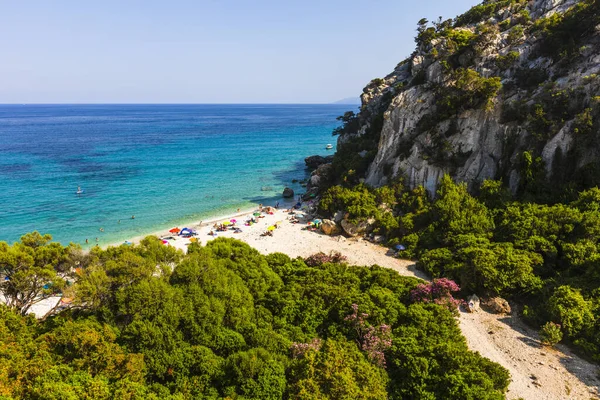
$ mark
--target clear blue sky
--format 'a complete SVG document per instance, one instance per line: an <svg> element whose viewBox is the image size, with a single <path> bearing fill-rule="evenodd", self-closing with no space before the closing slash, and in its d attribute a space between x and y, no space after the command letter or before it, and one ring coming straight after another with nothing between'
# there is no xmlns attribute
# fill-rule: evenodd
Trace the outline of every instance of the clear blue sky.
<svg viewBox="0 0 600 400"><path fill-rule="evenodd" d="M186 0L12 1L0 1L0 103L284 103L329 102L360 94L362 89L372 78L384 76L413 51L416 23L422 16L432 20L440 16L451 19L481 1L475 0L428 0L416 1L394 0L257 0L253 1L213 0Z"/></svg>

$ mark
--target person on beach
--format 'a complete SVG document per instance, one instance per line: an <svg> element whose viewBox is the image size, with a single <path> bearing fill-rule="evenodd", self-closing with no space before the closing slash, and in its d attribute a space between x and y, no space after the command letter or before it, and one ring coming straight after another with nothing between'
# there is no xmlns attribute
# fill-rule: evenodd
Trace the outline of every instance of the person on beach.
<svg viewBox="0 0 600 400"><path fill-rule="evenodd" d="M238 208L237 211L237 213L240 213L240 208Z"/></svg>
<svg viewBox="0 0 600 400"><path fill-rule="evenodd" d="M279 209L279 202L277 202L275 206L276 209Z"/></svg>
<svg viewBox="0 0 600 400"><path fill-rule="evenodd" d="M262 203L260 203L259 206L259 210L262 211L263 207Z"/></svg>

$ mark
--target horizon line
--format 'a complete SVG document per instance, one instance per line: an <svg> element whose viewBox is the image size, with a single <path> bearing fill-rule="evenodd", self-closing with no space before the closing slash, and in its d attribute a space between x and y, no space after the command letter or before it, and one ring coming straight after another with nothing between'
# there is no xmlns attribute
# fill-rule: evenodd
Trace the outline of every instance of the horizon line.
<svg viewBox="0 0 600 400"><path fill-rule="evenodd" d="M257 102L255 103L251 102L229 103L217 102L213 103L203 102L196 103L190 102L184 102L180 103L176 102L167 102L163 103L157 102L116 102L112 103L108 102L66 102L44 103L23 103L19 102L5 103L0 102L0 105L13 105L17 106L22 105L358 105L360 104L346 103L340 103L335 102L297 102L299 103L291 102Z"/></svg>

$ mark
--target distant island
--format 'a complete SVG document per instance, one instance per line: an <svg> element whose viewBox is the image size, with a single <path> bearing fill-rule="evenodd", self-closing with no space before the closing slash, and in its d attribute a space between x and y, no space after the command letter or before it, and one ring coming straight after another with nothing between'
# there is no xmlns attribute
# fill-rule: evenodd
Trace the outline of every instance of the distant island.
<svg viewBox="0 0 600 400"><path fill-rule="evenodd" d="M360 98L358 97L350 97L342 99L341 99L330 104L336 104L355 105L360 105L361 103Z"/></svg>

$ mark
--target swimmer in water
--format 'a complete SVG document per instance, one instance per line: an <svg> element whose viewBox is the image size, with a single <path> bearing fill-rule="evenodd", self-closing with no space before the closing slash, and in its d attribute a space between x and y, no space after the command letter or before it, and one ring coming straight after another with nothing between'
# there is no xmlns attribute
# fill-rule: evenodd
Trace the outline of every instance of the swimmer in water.
<svg viewBox="0 0 600 400"><path fill-rule="evenodd" d="M97 236L95 240L96 240L97 243L99 240Z"/></svg>
<svg viewBox="0 0 600 400"><path fill-rule="evenodd" d="M121 220L119 218L118 222L120 225Z"/></svg>
<svg viewBox="0 0 600 400"><path fill-rule="evenodd" d="M132 215L131 219L135 219L135 217L136 216Z"/></svg>
<svg viewBox="0 0 600 400"><path fill-rule="evenodd" d="M87 238L85 240L86 245L87 244L89 243L89 242Z"/></svg>
<svg viewBox="0 0 600 400"><path fill-rule="evenodd" d="M99 229L100 232L104 232L104 230L102 227L100 228Z"/></svg>

